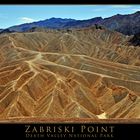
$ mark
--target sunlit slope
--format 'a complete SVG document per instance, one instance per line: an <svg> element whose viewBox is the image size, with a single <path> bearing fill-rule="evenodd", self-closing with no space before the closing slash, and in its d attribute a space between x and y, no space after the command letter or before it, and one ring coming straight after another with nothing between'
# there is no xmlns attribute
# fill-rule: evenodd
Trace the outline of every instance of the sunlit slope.
<svg viewBox="0 0 140 140"><path fill-rule="evenodd" d="M79 118L91 118L98 119L123 118L127 119L130 118L140 118L140 67L137 65L139 62L140 47L128 46L126 45L129 38L119 33L110 31L105 29L97 29L94 27L78 30L39 32L18 33L1 35L0 40L0 119L25 118Z"/></svg>

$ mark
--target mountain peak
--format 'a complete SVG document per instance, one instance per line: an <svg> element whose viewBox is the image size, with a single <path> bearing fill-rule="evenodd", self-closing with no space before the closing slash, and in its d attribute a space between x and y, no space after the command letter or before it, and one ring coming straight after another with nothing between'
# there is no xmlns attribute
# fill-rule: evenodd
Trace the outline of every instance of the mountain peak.
<svg viewBox="0 0 140 140"><path fill-rule="evenodd" d="M46 20L52 21L61 22L68 21L66 22L73 21L76 19L66 18L57 18L53 17Z"/></svg>
<svg viewBox="0 0 140 140"><path fill-rule="evenodd" d="M125 15L117 14L111 17L114 18L119 18Z"/></svg>
<svg viewBox="0 0 140 140"><path fill-rule="evenodd" d="M133 14L137 14L135 13L140 14L140 11L138 11Z"/></svg>

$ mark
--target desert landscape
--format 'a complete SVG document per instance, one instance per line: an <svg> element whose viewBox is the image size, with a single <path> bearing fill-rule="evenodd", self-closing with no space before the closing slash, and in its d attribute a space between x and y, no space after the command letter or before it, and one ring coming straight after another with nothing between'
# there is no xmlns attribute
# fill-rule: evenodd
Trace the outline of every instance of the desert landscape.
<svg viewBox="0 0 140 140"><path fill-rule="evenodd" d="M93 120L97 121L104 120L140 120L140 34L136 32L135 33L122 30L107 28L111 24L109 19L95 23L91 25L79 27L80 24L76 22L76 27L56 29L40 27L32 27L24 31L20 31L14 30L14 27L1 31L0 38L0 121L23 121L21 120L28 121L41 120L45 121L49 120L78 121L82 120L86 121ZM130 16L137 17L140 21L140 11ZM106 24L108 20L109 25Z"/></svg>

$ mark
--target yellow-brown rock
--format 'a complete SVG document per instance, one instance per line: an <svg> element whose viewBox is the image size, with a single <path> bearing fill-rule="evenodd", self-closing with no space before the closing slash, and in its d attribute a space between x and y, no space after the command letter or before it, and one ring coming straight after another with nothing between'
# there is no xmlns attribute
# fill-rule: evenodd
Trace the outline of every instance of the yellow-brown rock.
<svg viewBox="0 0 140 140"><path fill-rule="evenodd" d="M16 118L17 120L21 118L40 118L49 119L62 118L66 119L68 118L79 119L83 118L100 119L116 119L120 118L125 119L140 119L140 67L136 64L140 63L140 47L128 46L127 42L129 38L119 33L103 29L97 29L93 28L78 29L72 30L72 32L63 31L15 33L0 35L0 120L3 120Z"/></svg>

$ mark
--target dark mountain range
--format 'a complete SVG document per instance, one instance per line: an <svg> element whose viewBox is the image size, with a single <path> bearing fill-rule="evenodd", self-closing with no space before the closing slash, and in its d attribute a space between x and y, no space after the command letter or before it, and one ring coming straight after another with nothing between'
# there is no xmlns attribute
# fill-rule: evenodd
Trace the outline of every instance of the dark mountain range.
<svg viewBox="0 0 140 140"><path fill-rule="evenodd" d="M102 18L100 17L96 17L98 18L95 18L87 20L79 20L69 19L53 18L48 19L41 21L31 23L23 24L15 26L10 27L9 29L12 30L19 32L22 32L30 30L31 28L38 27L44 28L55 29L60 29L75 28L80 28L90 26L95 24L102 20Z"/></svg>
<svg viewBox="0 0 140 140"><path fill-rule="evenodd" d="M63 26L69 22L76 21L73 19L67 19L55 18L51 18L49 19L48 19L36 22L31 23L27 23L15 26L10 27L9 29L12 30L19 32L24 32L29 30L35 27L45 28L56 29L61 29L65 28Z"/></svg>
<svg viewBox="0 0 140 140"><path fill-rule="evenodd" d="M140 32L140 11L137 12L133 14L123 15L118 14L114 16L107 18L101 21L100 24L101 24L110 29L113 30L120 32L126 35L131 35L136 34Z"/></svg>
<svg viewBox="0 0 140 140"><path fill-rule="evenodd" d="M99 24L97 23L101 24L99 23L103 20L102 17L98 17L94 18L86 20L77 20L66 23L63 27L66 28L79 28L91 26L95 24Z"/></svg>
<svg viewBox="0 0 140 140"><path fill-rule="evenodd" d="M52 18L36 22L23 24L15 26L10 27L8 28L10 31L23 32L27 31L33 28L39 27L40 28L58 29L59 29L80 28L92 26L95 24L98 24L107 27L108 29L117 31L122 33L126 35L132 35L136 34L140 32L140 11L137 12L132 14L124 15L122 15L118 14L108 18L96 17L91 19L85 20L66 19L58 18Z"/></svg>
<svg viewBox="0 0 140 140"><path fill-rule="evenodd" d="M2 29L4 30L0 30L0 34L7 33L9 33L16 32L9 29Z"/></svg>

